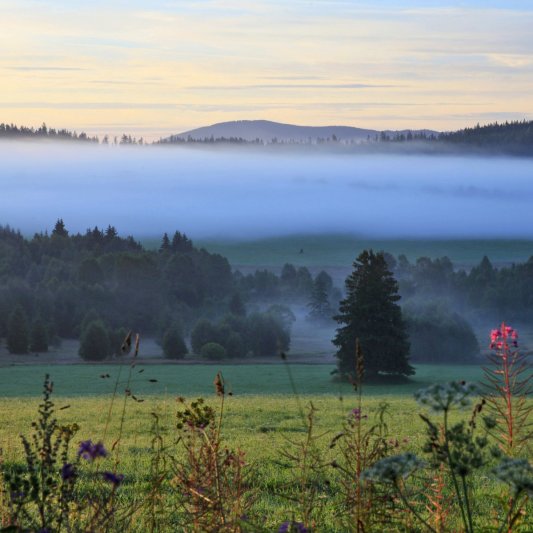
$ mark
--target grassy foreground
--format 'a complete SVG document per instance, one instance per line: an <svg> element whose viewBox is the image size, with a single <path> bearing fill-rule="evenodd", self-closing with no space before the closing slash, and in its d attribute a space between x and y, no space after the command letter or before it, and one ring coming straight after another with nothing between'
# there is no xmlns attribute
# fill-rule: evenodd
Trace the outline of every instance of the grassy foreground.
<svg viewBox="0 0 533 533"><path fill-rule="evenodd" d="M0 399L0 446L5 464L19 463L23 454L19 434L29 434L39 403L38 394L44 371L51 371L55 383L57 416L61 424L76 423L81 427L74 440L75 444L84 440L103 441L109 450L119 437L122 421L123 425L120 443L109 456L101 461L99 468L112 470L114 463L125 478L120 490L122 502L140 507L128 531L147 531L146 516L140 506L146 493L150 474L153 413L158 414L165 442L172 443L178 435L176 428L177 394L189 397L205 396L209 405L218 408L219 401L214 394L212 383L217 367L200 365L157 365L134 368L136 374L131 387L133 393L143 400L141 404L124 397L123 384L119 384L117 395L111 402L118 367L109 365L65 365L57 368L31 367L2 367L2 390L12 396ZM326 365L295 365L291 367L295 382L302 395L297 397L290 393L290 384L286 369L279 365L229 365L222 368L227 379L233 382L234 395L226 398L222 433L226 445L244 450L250 471L249 484L255 488L254 517L269 531L276 531L281 523L293 517L294 503L290 498L296 496L295 472L282 455L306 438L303 416L311 401L317 410L315 430L322 458L325 463L338 459L338 450L329 446L357 403L352 388L333 385ZM416 380L406 385L366 387L362 412L369 417L365 423L372 424L381 402L385 400L390 404L388 427L390 438L399 442L398 453L412 451L420 455L425 436L424 426L417 414L423 411L412 398L411 392L430 382L480 378L479 367L437 367L428 365L418 368ZM499 512L505 489L488 474L475 477L472 493L482 531L490 531ZM331 467L331 483L319 531L347 531L337 522L339 506L337 471ZM461 531L456 517L450 517L450 531ZM455 412L451 422L468 417L470 412ZM128 366L120 371L126 380ZM110 374L111 378L99 378L102 373ZM409 531L422 531L413 524ZM86 392L92 385L91 396Z"/></svg>
<svg viewBox="0 0 533 533"><path fill-rule="evenodd" d="M303 396L298 398L276 395L231 397L226 400L223 434L226 445L243 449L252 472L250 481L257 490L254 511L269 531L276 531L279 524L291 517L292 502L287 497L294 482L294 473L283 458L283 451L292 448L291 442L303 441L306 436L300 409L305 409L311 400L318 410L316 420L316 433L322 436L318 442L325 462L337 459L337 450L328 447L332 438L336 435L355 403L353 395L341 399L331 396ZM102 461L101 469L110 469L118 458L120 472L126 476L121 492L123 498L131 502L140 501L146 492L150 469L152 436L150 430L153 419L152 413L157 413L164 428L164 437L170 442L176 437L175 414L178 406L173 396L148 396L142 404L128 400L120 449ZM56 407L70 406L57 414L61 423L78 423L80 427L75 442L88 439L103 440L108 449L117 438L123 407L123 398L116 398L106 431L110 401L108 397L62 397ZM2 422L0 445L5 463L20 460L22 451L19 433L30 433L30 425L36 414L38 398L25 399L10 398L0 400L0 418ZM412 399L406 396L390 395L387 399L390 404L389 428L391 439L398 439L401 451L420 452L424 437L423 425L416 413L421 410ZM482 475L476 480L473 493L480 506L476 511L477 516L485 516L487 531L500 503L492 494L500 492L499 484ZM331 468L332 491L324 512L322 531L344 531L336 521L338 502L334 492L336 472ZM368 396L362 405L371 423L383 398ZM145 531L144 516L140 510L132 530ZM211 393L208 403L216 407L217 399Z"/></svg>

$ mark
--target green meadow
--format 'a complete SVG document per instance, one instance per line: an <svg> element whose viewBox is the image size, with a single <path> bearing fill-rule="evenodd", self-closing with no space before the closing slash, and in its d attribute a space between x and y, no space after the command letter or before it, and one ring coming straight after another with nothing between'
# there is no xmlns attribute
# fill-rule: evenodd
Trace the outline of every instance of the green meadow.
<svg viewBox="0 0 533 533"><path fill-rule="evenodd" d="M335 369L335 365L317 364L220 364L216 365L194 364L139 364L131 370L128 363L122 365L111 364L17 365L0 367L0 397L9 398L39 396L44 375L49 374L54 384L54 395L64 397L111 395L114 391L115 383L119 381L119 392L124 389L126 381L130 379L132 392L137 395L166 396L190 396L211 394L213 390L212 383L217 371L221 370L228 385L235 397L243 395L294 395L293 384L298 394L309 395L348 395L353 390L349 384L336 382L331 374ZM364 389L368 395L375 396L397 395L409 398L416 390L436 382L445 382L453 380L478 381L482 375L481 367L476 365L455 366L451 365L416 365L416 375L404 383L390 383L379 385L369 385Z"/></svg>
<svg viewBox="0 0 533 533"><path fill-rule="evenodd" d="M533 240L487 239L375 239L344 234L324 235L293 235L250 240L231 241L222 239L198 240L194 244L225 256L233 266L262 267L282 267L285 263L316 268L339 267L349 268L357 255L365 249L383 250L396 256L403 254L412 262L421 257L439 258L447 255L456 266L468 268L478 263L486 255L496 265L527 261L533 254ZM152 247L159 246L159 241L153 239L148 242Z"/></svg>

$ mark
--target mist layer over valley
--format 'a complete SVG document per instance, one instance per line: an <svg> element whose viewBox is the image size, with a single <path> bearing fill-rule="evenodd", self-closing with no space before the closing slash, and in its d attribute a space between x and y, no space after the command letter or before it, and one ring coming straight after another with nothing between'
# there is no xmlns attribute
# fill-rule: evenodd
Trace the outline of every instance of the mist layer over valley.
<svg viewBox="0 0 533 533"><path fill-rule="evenodd" d="M0 144L2 171L0 175L0 223L9 224L27 234L51 227L58 217L63 217L71 231L82 231L95 225L114 224L122 234L130 233L138 237L155 235L178 228L194 238L250 238L302 233L346 233L385 238L475 238L479 237L530 238L533 219L530 203L533 198L532 161L528 159L495 157L485 158L454 156L386 155L268 152L248 149L238 150L138 147L75 146L58 143L5 143Z"/></svg>

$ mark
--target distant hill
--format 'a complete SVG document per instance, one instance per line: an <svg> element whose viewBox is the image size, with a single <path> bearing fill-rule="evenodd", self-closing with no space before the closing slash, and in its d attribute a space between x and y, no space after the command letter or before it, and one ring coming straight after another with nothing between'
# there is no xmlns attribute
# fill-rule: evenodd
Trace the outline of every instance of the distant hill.
<svg viewBox="0 0 533 533"><path fill-rule="evenodd" d="M170 142L182 140L191 140L200 141L214 139L241 140L245 142L257 142L268 143L277 142L314 143L322 141L361 142L380 138L381 132L377 130L345 126L322 126L318 127L293 125L263 120L244 120L219 123L209 126L199 128L173 135L166 140ZM386 132L387 135L393 136L397 134L406 134L411 130L405 130L401 132ZM428 130L422 130L427 134L439 134ZM411 133L422 133L412 131Z"/></svg>

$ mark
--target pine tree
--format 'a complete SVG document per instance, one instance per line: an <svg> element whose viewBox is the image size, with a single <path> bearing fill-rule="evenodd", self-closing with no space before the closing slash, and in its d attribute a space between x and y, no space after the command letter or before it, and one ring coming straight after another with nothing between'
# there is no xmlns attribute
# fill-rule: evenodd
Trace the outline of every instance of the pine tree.
<svg viewBox="0 0 533 533"><path fill-rule="evenodd" d="M167 233L165 232L163 236L161 246L160 244L159 252L162 253L167 252L171 250L171 247L170 240Z"/></svg>
<svg viewBox="0 0 533 533"><path fill-rule="evenodd" d="M29 337L29 333L26 315L22 307L18 305L9 316L7 328L7 347L9 352L13 354L24 354L28 353Z"/></svg>
<svg viewBox="0 0 533 533"><path fill-rule="evenodd" d="M325 280L321 277L317 277L313 284L313 288L311 294L311 299L308 304L309 310L307 317L309 320L318 321L330 321L333 314L329 300L327 286Z"/></svg>
<svg viewBox="0 0 533 533"><path fill-rule="evenodd" d="M392 274L388 269L384 254L364 250L354 262L354 271L346 280L346 298L340 302L340 314L333 318L341 324L333 341L338 348L336 355L338 362L338 369L341 374L355 374L355 353L356 339L359 339L364 356L365 374L368 378L376 377L378 373L401 375L413 375L415 370L408 364L409 344L406 328L399 305L398 285Z"/></svg>

